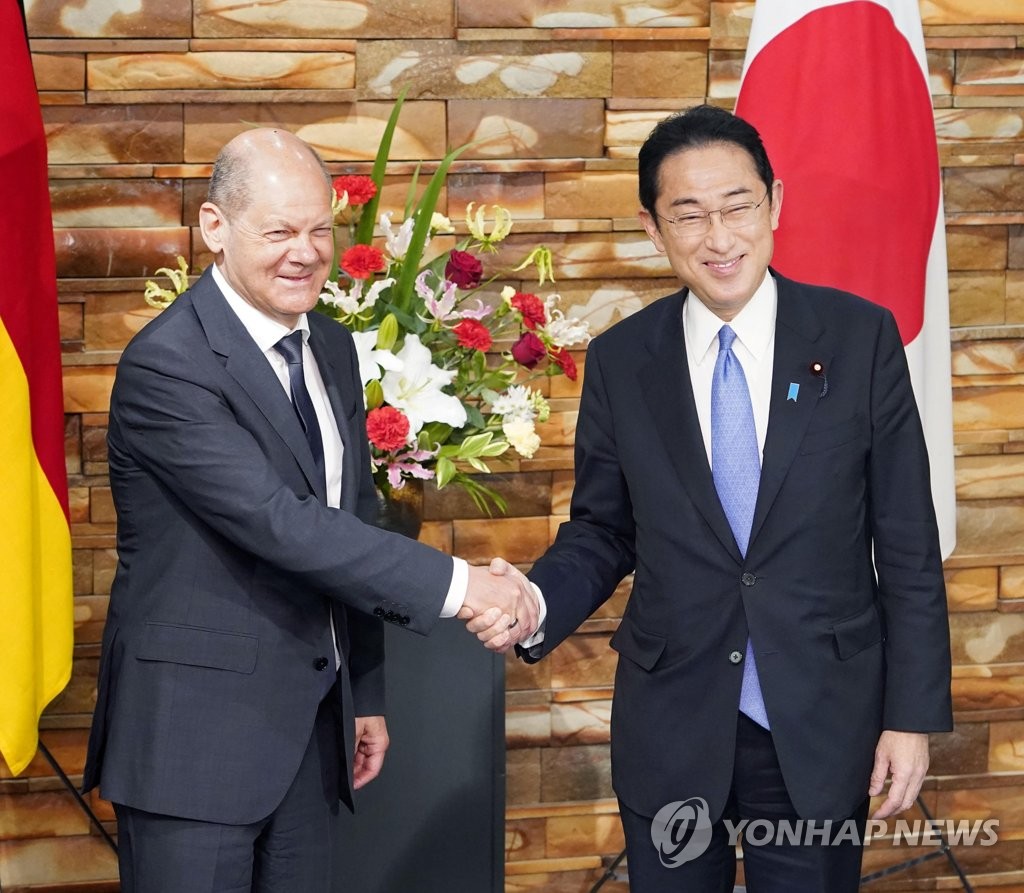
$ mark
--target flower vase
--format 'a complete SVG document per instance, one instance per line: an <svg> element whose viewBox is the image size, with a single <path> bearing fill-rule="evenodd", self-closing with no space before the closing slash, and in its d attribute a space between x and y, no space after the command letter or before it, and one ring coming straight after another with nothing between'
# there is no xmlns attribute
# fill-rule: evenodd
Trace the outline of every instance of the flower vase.
<svg viewBox="0 0 1024 893"><path fill-rule="evenodd" d="M379 528L404 535L412 539L417 539L421 530L423 518L423 481L418 479L408 479L402 488L377 488L377 515L376 524Z"/></svg>

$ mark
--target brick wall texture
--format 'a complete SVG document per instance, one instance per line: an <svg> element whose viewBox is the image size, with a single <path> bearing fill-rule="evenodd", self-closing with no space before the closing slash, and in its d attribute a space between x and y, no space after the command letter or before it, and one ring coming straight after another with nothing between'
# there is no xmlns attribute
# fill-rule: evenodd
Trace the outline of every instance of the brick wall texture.
<svg viewBox="0 0 1024 893"><path fill-rule="evenodd" d="M74 778L79 781L94 698L100 639L115 562L115 518L107 476L105 433L110 388L120 350L155 313L140 298L144 280L182 254L197 268L210 262L195 225L215 152L228 138L255 123L285 126L319 148L333 172L367 172L395 95L408 89L383 203L399 211L419 160L427 171L452 146L479 140L453 167L441 205L458 222L468 201L504 204L517 221L499 262L541 242L551 247L564 308L588 319L596 332L675 288L670 269L650 245L636 218L636 150L656 119L703 101L733 107L754 3L705 0L367 0L228 3L224 0L27 0L28 25L48 142L58 276L74 562L76 641L73 682L43 715L40 735ZM1018 0L921 0L943 179L948 240L959 547L946 564L953 646L956 731L936 738L924 802L939 818L1001 820L998 845L956 849L977 890L1024 892L1024 4ZM609 778L608 725L615 658L607 643L628 596L628 583L551 658L531 668L508 661L506 890L587 891L623 845ZM478 562L501 553L525 567L544 550L569 507L578 385L556 378L548 386L553 410L535 458L505 464L498 485L510 502L509 515L490 521L456 492L427 492L424 540ZM113 889L114 860L40 757L18 780L0 773L0 884L4 888ZM876 890L958 889L950 864L940 857L871 885ZM871 846L864 865L871 871L925 852L927 848ZM114 827L111 807L92 796L100 817Z"/></svg>

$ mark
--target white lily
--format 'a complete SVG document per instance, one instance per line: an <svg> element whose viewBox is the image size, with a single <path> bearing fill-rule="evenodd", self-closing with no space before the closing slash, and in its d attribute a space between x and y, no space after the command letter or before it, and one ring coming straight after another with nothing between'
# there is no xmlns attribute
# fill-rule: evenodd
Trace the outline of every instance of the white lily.
<svg viewBox="0 0 1024 893"><path fill-rule="evenodd" d="M432 233L453 234L455 230L449 218L436 211L432 213L430 224L430 230Z"/></svg>
<svg viewBox="0 0 1024 893"><path fill-rule="evenodd" d="M456 284L443 280L439 280L439 288L435 289L430 287L428 280L431 276L438 278L430 269L421 272L415 281L414 286L418 296L422 299L429 314L438 321L445 321L461 318L461 314L454 312L456 300Z"/></svg>
<svg viewBox="0 0 1024 893"><path fill-rule="evenodd" d="M180 254L177 258L178 269L159 268L154 272L165 275L171 280L172 289L161 288L156 282L149 280L145 283L144 298L149 306L161 309L166 309L181 294L188 289L188 264Z"/></svg>
<svg viewBox="0 0 1024 893"><path fill-rule="evenodd" d="M466 208L465 220L471 235L481 248L491 251L497 251L495 245L506 237L511 230L513 222L511 213L503 207L498 205L493 205L494 223L490 235L487 234L485 213L487 208L486 204L478 206L474 215L475 202L470 202Z"/></svg>
<svg viewBox="0 0 1024 893"><path fill-rule="evenodd" d="M390 373L397 373L403 368L402 360L397 356L389 351L376 349L378 335L375 330L365 332L351 332L355 343L360 373L361 384L364 388L369 381L380 379L382 375L382 369Z"/></svg>
<svg viewBox="0 0 1024 893"><path fill-rule="evenodd" d="M343 190L339 195L336 189L332 189L332 212L335 217L348 207L349 201L348 192Z"/></svg>
<svg viewBox="0 0 1024 893"><path fill-rule="evenodd" d="M407 334L402 350L396 356L403 364L401 370L388 371L381 380L384 398L387 403L403 411L410 421L410 435L416 435L426 422L437 421L459 428L466 424L467 418L465 409L458 398L442 392L442 388L450 384L456 376L455 370L445 370L433 365L430 350L421 343L417 334Z"/></svg>
<svg viewBox="0 0 1024 893"><path fill-rule="evenodd" d="M556 306L561 297L557 294L549 296L545 302L545 308L548 321L545 330L555 345L561 347L567 347L582 343L587 343L591 338L589 331L589 323L574 317L568 318Z"/></svg>
<svg viewBox="0 0 1024 893"><path fill-rule="evenodd" d="M394 260L401 261L408 252L412 237L415 220L411 217L404 221L396 231L391 222L391 211L381 213L379 220L380 226L385 238L385 247L388 253Z"/></svg>
<svg viewBox="0 0 1024 893"><path fill-rule="evenodd" d="M325 283L320 298L324 303L337 307L345 316L355 316L372 308L383 291L393 285L396 281L393 277L374 281L364 296L362 292L365 284L364 280L353 280L351 289L347 291L341 288L338 282L328 279Z"/></svg>

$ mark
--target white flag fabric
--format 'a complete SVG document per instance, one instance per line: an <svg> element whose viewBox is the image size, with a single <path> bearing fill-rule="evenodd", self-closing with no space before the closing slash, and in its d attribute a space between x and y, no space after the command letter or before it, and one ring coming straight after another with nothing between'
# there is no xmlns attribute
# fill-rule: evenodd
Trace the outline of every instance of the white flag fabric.
<svg viewBox="0 0 1024 893"><path fill-rule="evenodd" d="M912 380L928 443L933 495L944 559L953 551L956 539L947 265L940 169L918 0L759 0L755 6L736 112L758 129L786 194L772 266L791 278L848 290L889 308L895 315L908 356Z"/></svg>

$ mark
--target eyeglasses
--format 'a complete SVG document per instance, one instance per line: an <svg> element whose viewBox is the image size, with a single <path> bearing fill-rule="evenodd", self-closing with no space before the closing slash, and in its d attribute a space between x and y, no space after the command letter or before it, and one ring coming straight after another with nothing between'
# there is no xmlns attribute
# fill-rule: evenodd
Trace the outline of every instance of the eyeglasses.
<svg viewBox="0 0 1024 893"><path fill-rule="evenodd" d="M739 203L708 211L691 211L673 218L669 218L659 214L657 216L666 222L675 234L681 236L703 235L711 228L711 215L717 213L725 226L732 229L741 228L754 222L758 210L768 197L770 190L769 188L760 202L749 202Z"/></svg>

